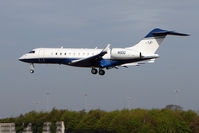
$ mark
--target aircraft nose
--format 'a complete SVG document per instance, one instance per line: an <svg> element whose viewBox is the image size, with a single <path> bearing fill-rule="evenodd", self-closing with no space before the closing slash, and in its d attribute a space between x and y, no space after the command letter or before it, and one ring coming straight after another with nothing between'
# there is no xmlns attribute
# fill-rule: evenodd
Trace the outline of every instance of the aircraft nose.
<svg viewBox="0 0 199 133"><path fill-rule="evenodd" d="M24 60L23 59L22 56L19 58L17 59L20 61Z"/></svg>
<svg viewBox="0 0 199 133"><path fill-rule="evenodd" d="M25 58L24 59L24 55L22 55L18 60L23 62Z"/></svg>

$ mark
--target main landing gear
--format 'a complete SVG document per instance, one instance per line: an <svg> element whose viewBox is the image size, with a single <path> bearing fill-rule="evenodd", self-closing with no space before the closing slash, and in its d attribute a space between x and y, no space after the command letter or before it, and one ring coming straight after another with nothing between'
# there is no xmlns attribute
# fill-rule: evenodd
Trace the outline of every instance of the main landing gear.
<svg viewBox="0 0 199 133"><path fill-rule="evenodd" d="M34 64L32 62L30 65L30 73L34 73Z"/></svg>
<svg viewBox="0 0 199 133"><path fill-rule="evenodd" d="M91 71L92 74L97 74L98 72L98 70L96 68L92 68ZM99 75L104 75L105 73L105 71L104 70L100 68L99 70Z"/></svg>

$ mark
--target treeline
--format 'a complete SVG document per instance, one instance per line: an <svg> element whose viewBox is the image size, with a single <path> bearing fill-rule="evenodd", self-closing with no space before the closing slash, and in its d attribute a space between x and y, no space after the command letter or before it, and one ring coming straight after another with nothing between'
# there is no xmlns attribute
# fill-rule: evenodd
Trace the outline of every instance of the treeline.
<svg viewBox="0 0 199 133"><path fill-rule="evenodd" d="M195 112L191 111L175 111L167 109L154 109L150 110L142 109L136 109L130 110L126 109L113 111L111 112L107 112L100 110L92 110L88 112L82 111L58 110L54 108L51 112L37 112L33 111L23 115L21 115L15 118L9 118L1 119L0 122L14 122L16 126L17 133L19 133L30 123L32 123L33 133L42 133L43 122L52 122L51 129L52 133L55 133L56 129L55 124L58 121L64 121L65 126L66 130L66 133L126 133L199 133L199 116Z"/></svg>

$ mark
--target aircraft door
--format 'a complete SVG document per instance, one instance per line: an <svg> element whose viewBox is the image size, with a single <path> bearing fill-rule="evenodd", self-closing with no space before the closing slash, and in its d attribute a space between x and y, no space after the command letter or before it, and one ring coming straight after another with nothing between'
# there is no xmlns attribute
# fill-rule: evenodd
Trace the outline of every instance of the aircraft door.
<svg viewBox="0 0 199 133"><path fill-rule="evenodd" d="M39 63L45 63L44 54L45 54L45 50L44 49L40 49L38 53L38 54L40 58L39 59Z"/></svg>

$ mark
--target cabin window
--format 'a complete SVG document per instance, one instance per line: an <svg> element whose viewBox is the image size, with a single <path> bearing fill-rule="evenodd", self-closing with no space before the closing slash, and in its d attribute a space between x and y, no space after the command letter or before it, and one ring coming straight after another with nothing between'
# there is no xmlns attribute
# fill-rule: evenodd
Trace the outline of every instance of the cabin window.
<svg viewBox="0 0 199 133"><path fill-rule="evenodd" d="M89 53L86 54L89 55Z"/></svg>
<svg viewBox="0 0 199 133"><path fill-rule="evenodd" d="M65 54L66 56L66 53Z"/></svg>
<svg viewBox="0 0 199 133"><path fill-rule="evenodd" d="M62 55L62 53L59 54Z"/></svg>
<svg viewBox="0 0 199 133"><path fill-rule="evenodd" d="M85 53L82 54L85 55Z"/></svg>
<svg viewBox="0 0 199 133"><path fill-rule="evenodd" d="M57 55L57 53L54 54Z"/></svg>
<svg viewBox="0 0 199 133"><path fill-rule="evenodd" d="M80 53L77 54L80 56Z"/></svg>
<svg viewBox="0 0 199 133"><path fill-rule="evenodd" d="M71 53L68 54L71 55Z"/></svg>

